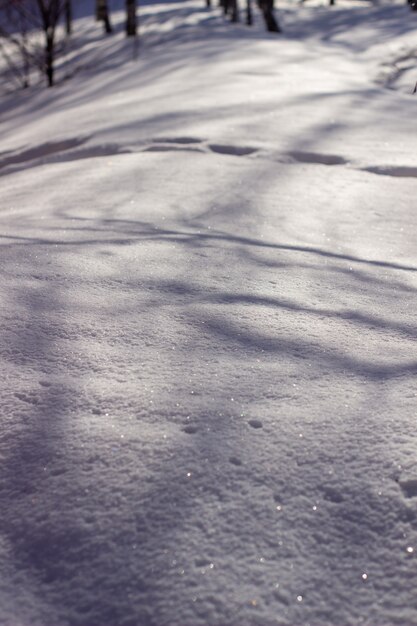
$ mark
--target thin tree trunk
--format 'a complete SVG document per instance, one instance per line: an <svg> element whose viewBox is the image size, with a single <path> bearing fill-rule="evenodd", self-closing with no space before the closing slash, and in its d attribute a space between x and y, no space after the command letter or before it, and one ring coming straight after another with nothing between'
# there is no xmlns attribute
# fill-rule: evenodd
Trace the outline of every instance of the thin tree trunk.
<svg viewBox="0 0 417 626"><path fill-rule="evenodd" d="M96 0L96 21L103 21L105 33L108 34L112 33L112 28L109 15L108 6L107 0Z"/></svg>
<svg viewBox="0 0 417 626"><path fill-rule="evenodd" d="M28 88L30 84L30 62L28 54L25 48L22 52L23 58L23 72L24 76L23 83L23 88Z"/></svg>
<svg viewBox="0 0 417 626"><path fill-rule="evenodd" d="M52 87L54 84L54 32L52 28L49 28L46 34L45 60L45 70L47 81L48 87Z"/></svg>
<svg viewBox="0 0 417 626"><path fill-rule="evenodd" d="M253 24L253 17L251 4L251 0L247 0L246 9L246 23L249 27L250 26Z"/></svg>
<svg viewBox="0 0 417 626"><path fill-rule="evenodd" d="M126 32L127 36L136 36L136 30L137 26L136 23L136 0L126 0Z"/></svg>
<svg viewBox="0 0 417 626"><path fill-rule="evenodd" d="M30 81L30 68L31 70L30 61L29 51L28 36L28 32L26 19L24 15L19 15L19 29L21 33L22 37L22 43L20 47L23 63L23 87L25 88L29 87Z"/></svg>
<svg viewBox="0 0 417 626"><path fill-rule="evenodd" d="M239 15L238 0L231 0L231 22L235 23L239 21Z"/></svg>
<svg viewBox="0 0 417 626"><path fill-rule="evenodd" d="M66 33L68 36L71 35L72 31L72 4L71 0L66 0L65 5L65 15Z"/></svg>
<svg viewBox="0 0 417 626"><path fill-rule="evenodd" d="M274 0L262 0L259 4L263 14L267 31L272 32L277 32L275 33L282 32L277 21L274 16L273 9L274 11Z"/></svg>

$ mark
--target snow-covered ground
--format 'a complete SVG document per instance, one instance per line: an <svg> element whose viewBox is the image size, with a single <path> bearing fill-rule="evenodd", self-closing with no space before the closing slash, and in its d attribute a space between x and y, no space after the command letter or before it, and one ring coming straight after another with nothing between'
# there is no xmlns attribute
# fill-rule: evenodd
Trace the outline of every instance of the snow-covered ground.
<svg viewBox="0 0 417 626"><path fill-rule="evenodd" d="M113 15L117 33L106 40L92 18L80 9L73 41L59 71L73 76L52 90L38 89L1 97L0 212L0 382L0 624L7 626L384 626L417 624L417 194L415 60L417 16L401 3L342 2L330 9L315 2L282 4L279 15L285 34L265 35L258 15L254 29L226 24L217 8L207 13L200 0L179 3L145 4L141 9L141 47L138 61L123 34L123 11Z"/></svg>

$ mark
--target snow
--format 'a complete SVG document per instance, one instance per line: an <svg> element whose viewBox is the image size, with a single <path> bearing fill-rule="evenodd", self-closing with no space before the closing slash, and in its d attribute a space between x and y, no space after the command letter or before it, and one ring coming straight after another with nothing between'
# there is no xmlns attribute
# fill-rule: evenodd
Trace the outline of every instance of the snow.
<svg viewBox="0 0 417 626"><path fill-rule="evenodd" d="M283 1L278 15L285 32L280 36L265 34L259 16L253 29L226 23L217 8L208 13L197 1L141 6L141 44L137 61L122 31L123 11L112 13L116 34L106 39L80 1L73 43L58 69L58 76L72 75L51 91L37 86L26 92L1 96L0 212L1 275L0 409L0 624L7 626L272 626L417 625L416 585L417 513L416 357L417 193L415 65L415 31L415 17L403 3L341 1L330 9L312 0L302 5Z"/></svg>

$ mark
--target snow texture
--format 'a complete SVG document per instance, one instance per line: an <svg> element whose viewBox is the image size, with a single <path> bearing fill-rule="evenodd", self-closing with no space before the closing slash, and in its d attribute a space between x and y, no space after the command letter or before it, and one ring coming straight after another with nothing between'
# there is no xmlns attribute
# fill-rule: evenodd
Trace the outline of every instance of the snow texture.
<svg viewBox="0 0 417 626"><path fill-rule="evenodd" d="M203 11L202 2L143 4L140 59L132 60L132 44L123 38L123 11L113 13L116 35L106 38L80 1L72 46L58 69L61 77L73 73L53 91L38 88L1 98L0 211L0 382L0 624L6 626L417 626L417 437L416 424L417 194L415 66L415 16L403 3L342 1L330 9L315 2L281 4L282 36L264 34L259 15L253 29L225 23L219 10Z"/></svg>

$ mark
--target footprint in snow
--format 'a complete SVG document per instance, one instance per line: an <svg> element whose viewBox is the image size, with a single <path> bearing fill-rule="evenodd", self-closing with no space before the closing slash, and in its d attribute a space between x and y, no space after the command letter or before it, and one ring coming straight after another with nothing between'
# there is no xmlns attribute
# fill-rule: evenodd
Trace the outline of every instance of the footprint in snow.
<svg viewBox="0 0 417 626"><path fill-rule="evenodd" d="M198 432L198 428L196 426L189 424L184 427L183 431L188 434L194 434Z"/></svg>
<svg viewBox="0 0 417 626"><path fill-rule="evenodd" d="M203 150L197 147L190 146L186 145L153 145L145 148L144 152L171 152L180 151L199 152L203 152Z"/></svg>
<svg viewBox="0 0 417 626"><path fill-rule="evenodd" d="M195 137L181 136L179 137L175 137L171 138L167 137L162 137L156 138L151 141L154 143L160 143L179 144L184 145L197 144L202 143L203 140Z"/></svg>
<svg viewBox="0 0 417 626"><path fill-rule="evenodd" d="M263 424L262 421L256 419L252 419L248 421L248 423L252 428L257 429L263 428Z"/></svg>
<svg viewBox="0 0 417 626"><path fill-rule="evenodd" d="M407 476L409 477L400 478L398 481L401 488L405 497L412 498L417 496L417 476Z"/></svg>
<svg viewBox="0 0 417 626"><path fill-rule="evenodd" d="M209 144L209 149L213 152L220 154L230 155L235 156L247 156L257 152L256 148L248 146L237 146L227 145L213 144Z"/></svg>

